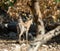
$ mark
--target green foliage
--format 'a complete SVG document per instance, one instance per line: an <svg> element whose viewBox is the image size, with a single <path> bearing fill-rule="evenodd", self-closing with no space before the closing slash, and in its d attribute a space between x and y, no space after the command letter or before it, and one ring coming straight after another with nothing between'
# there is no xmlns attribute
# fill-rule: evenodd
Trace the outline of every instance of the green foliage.
<svg viewBox="0 0 60 51"><path fill-rule="evenodd" d="M17 0L0 0L0 7L5 9L6 10L7 10L9 6L13 6L16 1Z"/></svg>
<svg viewBox="0 0 60 51"><path fill-rule="evenodd" d="M56 3L59 3L60 1L60 0L55 0Z"/></svg>

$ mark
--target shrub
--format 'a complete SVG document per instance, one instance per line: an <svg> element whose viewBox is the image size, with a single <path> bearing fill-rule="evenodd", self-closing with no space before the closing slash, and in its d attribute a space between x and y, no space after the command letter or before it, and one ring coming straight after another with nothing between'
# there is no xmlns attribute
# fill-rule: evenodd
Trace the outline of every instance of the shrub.
<svg viewBox="0 0 60 51"><path fill-rule="evenodd" d="M8 8L9 6L13 6L16 1L17 0L0 0L0 8L5 9L3 10L8 10Z"/></svg>

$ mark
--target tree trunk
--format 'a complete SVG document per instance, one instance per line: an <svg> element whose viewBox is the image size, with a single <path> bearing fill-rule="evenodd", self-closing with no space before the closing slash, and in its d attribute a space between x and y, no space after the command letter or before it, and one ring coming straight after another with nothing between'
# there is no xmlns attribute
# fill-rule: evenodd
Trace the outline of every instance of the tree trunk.
<svg viewBox="0 0 60 51"><path fill-rule="evenodd" d="M42 20L42 14L40 10L39 1L40 0L32 0L32 5L31 9L34 16L34 21L36 24L36 25L37 30L36 28L37 32L36 34L45 34L45 30L43 21Z"/></svg>

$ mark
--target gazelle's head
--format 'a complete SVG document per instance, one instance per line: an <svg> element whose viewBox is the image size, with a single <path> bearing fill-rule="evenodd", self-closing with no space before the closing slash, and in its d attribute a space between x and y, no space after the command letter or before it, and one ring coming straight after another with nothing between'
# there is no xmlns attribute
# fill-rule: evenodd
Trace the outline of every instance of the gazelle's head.
<svg viewBox="0 0 60 51"><path fill-rule="evenodd" d="M19 12L19 20L24 22L31 21L29 20L33 19L33 15L29 13L23 12Z"/></svg>

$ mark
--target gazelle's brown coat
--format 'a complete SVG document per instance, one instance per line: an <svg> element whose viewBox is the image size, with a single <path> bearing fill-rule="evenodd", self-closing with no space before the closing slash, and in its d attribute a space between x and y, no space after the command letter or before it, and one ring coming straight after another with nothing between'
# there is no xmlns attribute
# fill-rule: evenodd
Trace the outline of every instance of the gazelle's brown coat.
<svg viewBox="0 0 60 51"><path fill-rule="evenodd" d="M20 16L19 23L18 22L19 26L20 30L21 28L19 36L19 41L21 40L21 36L25 33L23 32L26 32L26 40L28 40L28 32L33 20L34 19L30 19L25 22L23 22L21 18Z"/></svg>

